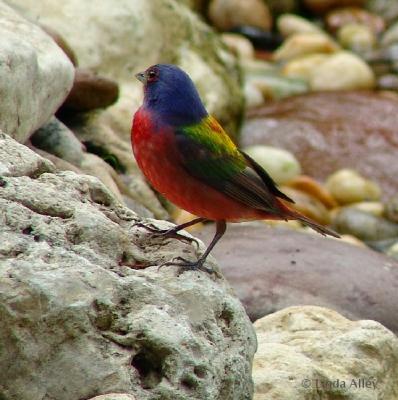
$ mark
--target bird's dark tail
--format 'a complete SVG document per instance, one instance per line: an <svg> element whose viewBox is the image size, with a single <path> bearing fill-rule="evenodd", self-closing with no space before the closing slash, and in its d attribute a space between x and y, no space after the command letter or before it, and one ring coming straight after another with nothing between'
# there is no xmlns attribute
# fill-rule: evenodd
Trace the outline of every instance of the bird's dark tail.
<svg viewBox="0 0 398 400"><path fill-rule="evenodd" d="M296 219L300 221L307 226L308 226L319 233L325 236L330 236L338 238L340 238L340 235L335 232L331 229L321 225L309 218L296 211L289 209L289 219Z"/></svg>
<svg viewBox="0 0 398 400"><path fill-rule="evenodd" d="M314 221L310 218L309 218L295 210L293 210L289 207L283 202L281 202L282 208L283 208L283 212L282 216L286 218L286 220L291 219L296 219L319 233L324 236L332 236L337 238L341 236L333 230L319 224Z"/></svg>

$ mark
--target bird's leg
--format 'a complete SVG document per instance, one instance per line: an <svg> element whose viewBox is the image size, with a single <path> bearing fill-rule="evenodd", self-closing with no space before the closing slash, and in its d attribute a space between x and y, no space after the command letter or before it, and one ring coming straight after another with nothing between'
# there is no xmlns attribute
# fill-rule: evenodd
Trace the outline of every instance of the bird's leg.
<svg viewBox="0 0 398 400"><path fill-rule="evenodd" d="M182 257L177 257L170 261L162 264L158 267L160 268L164 266L171 265L179 266L181 269L181 274L185 270L195 270L200 269L209 273L214 273L214 271L208 268L204 267L204 263L209 254L217 243L221 238L224 234L226 230L226 222L223 220L221 220L216 222L216 231L215 235L206 250L200 258L196 261L191 261L187 260Z"/></svg>
<svg viewBox="0 0 398 400"><path fill-rule="evenodd" d="M178 225L177 225L172 228L166 229L160 229L155 226L151 224L146 225L141 223L134 224L149 231L153 237L157 237L172 238L176 239L190 243L195 242L198 246L198 242L195 238L191 238L180 234L178 232L188 227L207 220L204 218L197 218L191 221Z"/></svg>

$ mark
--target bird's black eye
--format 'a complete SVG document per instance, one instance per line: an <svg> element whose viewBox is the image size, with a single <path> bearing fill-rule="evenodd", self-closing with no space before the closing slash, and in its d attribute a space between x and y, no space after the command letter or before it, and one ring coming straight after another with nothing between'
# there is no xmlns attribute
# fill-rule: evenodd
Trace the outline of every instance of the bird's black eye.
<svg viewBox="0 0 398 400"><path fill-rule="evenodd" d="M153 69L152 69L150 70L149 70L147 74L148 78L149 83L150 82L153 81L157 79L158 74L157 70Z"/></svg>

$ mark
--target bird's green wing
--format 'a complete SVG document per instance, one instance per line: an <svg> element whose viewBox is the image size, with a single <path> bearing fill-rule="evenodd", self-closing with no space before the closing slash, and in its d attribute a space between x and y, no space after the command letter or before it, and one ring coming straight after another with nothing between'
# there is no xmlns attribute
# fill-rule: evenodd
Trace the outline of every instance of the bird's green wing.
<svg viewBox="0 0 398 400"><path fill-rule="evenodd" d="M193 176L217 190L251 207L273 213L279 213L275 200L275 196L285 200L292 201L287 196L280 192L271 177L253 160L247 155L239 150L214 118L208 116L199 124L177 129L175 135L180 160L184 168Z"/></svg>

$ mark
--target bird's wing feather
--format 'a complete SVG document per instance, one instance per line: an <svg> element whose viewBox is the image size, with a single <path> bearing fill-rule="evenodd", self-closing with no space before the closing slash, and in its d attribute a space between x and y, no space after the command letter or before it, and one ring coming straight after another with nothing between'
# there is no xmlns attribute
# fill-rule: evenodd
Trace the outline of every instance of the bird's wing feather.
<svg viewBox="0 0 398 400"><path fill-rule="evenodd" d="M239 150L214 118L208 116L199 124L192 126L177 129L175 133L177 148L182 165L190 174L210 186L251 207L272 213L279 214L280 210L277 206L274 196L291 201L288 197L278 190L272 178L250 157Z"/></svg>

